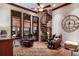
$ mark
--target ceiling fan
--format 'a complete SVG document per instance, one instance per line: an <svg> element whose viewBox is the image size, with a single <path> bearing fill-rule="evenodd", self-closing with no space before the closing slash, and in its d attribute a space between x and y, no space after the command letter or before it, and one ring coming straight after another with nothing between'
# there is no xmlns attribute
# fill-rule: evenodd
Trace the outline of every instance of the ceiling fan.
<svg viewBox="0 0 79 59"><path fill-rule="evenodd" d="M39 3L37 3L38 7L38 9L37 7L38 12L47 12L47 8L51 7L51 5L47 5L45 6Z"/></svg>

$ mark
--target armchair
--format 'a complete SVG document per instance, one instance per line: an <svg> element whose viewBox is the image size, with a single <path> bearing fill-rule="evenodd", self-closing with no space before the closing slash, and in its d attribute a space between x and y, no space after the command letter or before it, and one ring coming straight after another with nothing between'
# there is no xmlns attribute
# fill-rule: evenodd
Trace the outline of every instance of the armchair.
<svg viewBox="0 0 79 59"><path fill-rule="evenodd" d="M33 36L34 35L30 34L26 36L24 36L24 38L21 42L22 46L28 47L32 47L33 45Z"/></svg>
<svg viewBox="0 0 79 59"><path fill-rule="evenodd" d="M61 46L60 44L62 40L62 35L61 34L57 35L59 34L54 34L53 37L48 40L48 48L53 49L55 49Z"/></svg>

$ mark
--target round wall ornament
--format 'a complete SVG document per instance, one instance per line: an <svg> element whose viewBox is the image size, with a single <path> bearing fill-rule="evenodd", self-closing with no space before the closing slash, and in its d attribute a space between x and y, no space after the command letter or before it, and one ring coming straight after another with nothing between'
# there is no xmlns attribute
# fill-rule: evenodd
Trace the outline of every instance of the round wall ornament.
<svg viewBox="0 0 79 59"><path fill-rule="evenodd" d="M61 25L64 30L64 31L68 32L72 32L78 29L79 27L79 18L77 16L73 15L69 15L67 16L62 20Z"/></svg>

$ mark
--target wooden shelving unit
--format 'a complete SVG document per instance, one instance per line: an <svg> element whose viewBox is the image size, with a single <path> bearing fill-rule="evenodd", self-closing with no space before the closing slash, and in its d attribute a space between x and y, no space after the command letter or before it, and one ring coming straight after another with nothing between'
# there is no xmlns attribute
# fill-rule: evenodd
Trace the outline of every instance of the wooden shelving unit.
<svg viewBox="0 0 79 59"><path fill-rule="evenodd" d="M34 40L37 41L39 40L38 35L39 37L39 17L35 16L32 16L32 31L34 36Z"/></svg>
<svg viewBox="0 0 79 59"><path fill-rule="evenodd" d="M11 37L16 37L21 38L21 12L16 11L12 10L11 11Z"/></svg>
<svg viewBox="0 0 79 59"><path fill-rule="evenodd" d="M30 35L31 29L31 15L24 13L23 16L23 37L28 35L29 33Z"/></svg>

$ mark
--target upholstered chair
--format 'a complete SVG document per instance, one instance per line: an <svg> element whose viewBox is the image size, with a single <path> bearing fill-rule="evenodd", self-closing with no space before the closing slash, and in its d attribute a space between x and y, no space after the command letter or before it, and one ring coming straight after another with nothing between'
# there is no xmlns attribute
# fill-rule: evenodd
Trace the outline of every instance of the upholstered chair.
<svg viewBox="0 0 79 59"><path fill-rule="evenodd" d="M62 36L61 34L54 34L53 37L48 40L48 48L53 49L55 49L61 46Z"/></svg>
<svg viewBox="0 0 79 59"><path fill-rule="evenodd" d="M21 42L22 46L28 47L32 47L33 45L33 36L34 35L30 34L26 36L24 36L24 38Z"/></svg>

